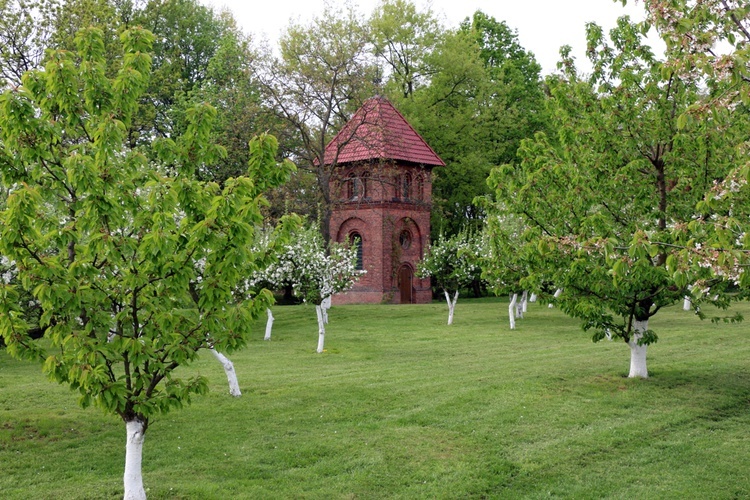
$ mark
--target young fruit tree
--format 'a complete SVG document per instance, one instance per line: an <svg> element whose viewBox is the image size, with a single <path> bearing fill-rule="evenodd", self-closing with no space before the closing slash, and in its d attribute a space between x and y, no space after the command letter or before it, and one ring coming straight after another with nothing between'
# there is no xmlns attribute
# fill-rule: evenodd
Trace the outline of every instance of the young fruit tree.
<svg viewBox="0 0 750 500"><path fill-rule="evenodd" d="M480 278L481 270L479 263L481 252L480 238L463 231L447 239L441 234L436 242L432 244L428 253L418 265L418 274L423 278L429 277L433 279L437 287L442 289L448 305L448 325L452 324L456 305L460 289L470 286L475 280Z"/></svg>
<svg viewBox="0 0 750 500"><path fill-rule="evenodd" d="M186 405L194 395L206 393L208 381L181 368L195 360L200 350L210 348L229 353L246 345L250 325L273 299L268 291L238 298L234 292L245 276L269 263L268 255L256 255L250 250L256 225L261 225L262 189L282 183L294 166L275 162L276 140L268 135L253 139L247 176L228 179L224 185L195 181L195 170L211 163L223 148L209 144L210 124L215 112L205 105L191 110L185 135L132 149L127 139L132 117L149 77L152 34L136 27L121 34L123 59L107 69L101 31L88 28L77 35L78 55L63 51L49 51L44 70L26 73L22 86L4 92L0 98L0 173L9 193L0 216L0 254L15 265L17 282L38 302L41 313L36 321L26 315L15 287L0 282L0 331L11 356L42 361L45 374L79 392L82 407L93 404L123 419L127 431L124 482L125 499L145 499L141 466L144 437L152 417ZM41 327L50 349L32 340L30 330Z"/></svg>
<svg viewBox="0 0 750 500"><path fill-rule="evenodd" d="M522 236L525 229L522 219L512 214L498 215L502 210L502 206L490 206L483 197L482 205L489 209L482 235L485 251L480 254L479 262L482 269L482 277L496 295L508 295L510 299L508 310L510 329L516 329L516 319L522 318L529 298L528 290L523 289L521 282L529 273L525 259L521 252L523 248ZM520 294L521 302L517 302Z"/></svg>
<svg viewBox="0 0 750 500"><path fill-rule="evenodd" d="M266 283L276 289L280 289L291 283L294 295L316 306L319 332L317 353L324 352L325 328L330 300L333 294L348 291L365 271L357 269L357 251L355 245L347 246L331 243L327 249L320 231L312 227L303 227L294 233L289 244L277 255L278 260L266 268L255 273L250 281L251 285L258 283Z"/></svg>
<svg viewBox="0 0 750 500"><path fill-rule="evenodd" d="M622 17L607 39L597 25L587 25L588 53L594 69L588 80L578 78L572 59L564 58L565 74L548 79L551 95L549 100L557 136L538 135L522 144L519 164L495 168L488 181L495 190L501 212L522 218L526 228L522 252L530 273L522 282L537 291L546 280L562 290L556 302L565 314L581 319L584 330L594 330L594 341L610 336L623 339L631 349L630 377L647 377L646 348L657 340L657 334L649 328L649 320L663 307L682 301L691 283L705 282L712 292L695 301L709 300L725 308L731 299L728 280L716 279L710 269L698 266L678 272L681 251L674 229L685 227L698 217L696 205L716 179L724 178L739 158L733 140L745 133L746 125L719 113L710 120L684 125L679 117L700 98L701 90L697 79L683 78L655 56L642 39L643 28Z"/></svg>

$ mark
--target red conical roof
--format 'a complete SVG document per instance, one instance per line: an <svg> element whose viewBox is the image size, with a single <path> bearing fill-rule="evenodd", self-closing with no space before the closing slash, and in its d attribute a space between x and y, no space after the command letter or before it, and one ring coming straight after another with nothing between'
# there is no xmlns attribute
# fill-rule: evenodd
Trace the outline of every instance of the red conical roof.
<svg viewBox="0 0 750 500"><path fill-rule="evenodd" d="M325 164L329 165L335 162L339 164L376 159L397 160L430 166L444 166L445 164L440 158L387 99L377 96L366 101L363 105L325 148Z"/></svg>

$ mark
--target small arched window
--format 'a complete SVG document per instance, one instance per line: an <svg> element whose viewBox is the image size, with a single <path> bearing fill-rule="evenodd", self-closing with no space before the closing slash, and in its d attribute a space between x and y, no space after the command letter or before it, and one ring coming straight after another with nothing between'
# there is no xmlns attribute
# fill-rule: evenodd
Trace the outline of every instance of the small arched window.
<svg viewBox="0 0 750 500"><path fill-rule="evenodd" d="M422 175L419 175L416 180L416 199L419 201L424 201L424 179Z"/></svg>
<svg viewBox="0 0 750 500"><path fill-rule="evenodd" d="M363 198L368 198L371 196L370 189L370 172L364 172L361 177L360 182L361 180L361 189Z"/></svg>
<svg viewBox="0 0 750 500"><path fill-rule="evenodd" d="M411 185L412 179L410 174L407 173L402 176L401 197L406 200L411 198Z"/></svg>
<svg viewBox="0 0 750 500"><path fill-rule="evenodd" d="M352 172L348 174L346 181L346 190L345 194L347 200L356 200L358 193L358 179L355 174L356 173Z"/></svg>
<svg viewBox="0 0 750 500"><path fill-rule="evenodd" d="M353 232L349 234L349 240L350 244L356 245L356 262L355 266L357 270L363 270L363 240L361 234L357 232Z"/></svg>

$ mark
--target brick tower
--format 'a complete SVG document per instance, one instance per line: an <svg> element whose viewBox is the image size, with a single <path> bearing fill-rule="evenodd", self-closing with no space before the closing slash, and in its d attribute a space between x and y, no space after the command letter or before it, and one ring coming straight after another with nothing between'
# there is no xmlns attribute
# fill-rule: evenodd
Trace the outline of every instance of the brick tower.
<svg viewBox="0 0 750 500"><path fill-rule="evenodd" d="M432 297L429 279L421 279L416 276L416 267L429 244L432 176L432 167L446 165L388 100L380 96L368 99L325 149L326 165L334 165L330 186L333 203L330 225L331 238L339 242L357 241L359 266L368 271L349 292L333 297L334 304L355 303L429 303Z"/></svg>

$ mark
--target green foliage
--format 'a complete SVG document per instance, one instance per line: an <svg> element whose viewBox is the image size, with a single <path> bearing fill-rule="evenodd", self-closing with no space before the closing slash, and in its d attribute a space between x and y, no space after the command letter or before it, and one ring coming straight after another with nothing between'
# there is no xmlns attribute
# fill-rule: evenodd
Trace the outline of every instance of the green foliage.
<svg viewBox="0 0 750 500"><path fill-rule="evenodd" d="M434 14L428 9L420 13L413 2L406 0L382 0L373 13L368 23L376 56L385 62L389 76L389 85L405 98L411 96L416 89L430 81L434 74L434 69L431 65L430 56L444 34Z"/></svg>
<svg viewBox="0 0 750 500"><path fill-rule="evenodd" d="M394 101L412 124L445 162L447 166L434 170L432 231L434 239L439 233L456 234L463 228L477 230L481 228L485 215L483 207L473 204L474 199L488 194L486 179L492 167L514 161L521 140L545 128L544 98L539 74L540 68L531 54L522 49L515 34L503 23L478 12L458 29L444 32L433 50L425 57L430 69L430 79L407 98L393 95Z"/></svg>
<svg viewBox="0 0 750 500"><path fill-rule="evenodd" d="M295 192L290 197L311 202L313 206L306 206L304 215L314 215L320 222L324 240L329 241L332 195L329 182L339 175L335 158L324 158L325 146L367 98L373 96L375 68L368 56L368 42L364 23L350 4L340 9L329 5L307 25L294 23L289 25L279 42L280 57L269 53L262 54L255 74L260 84L263 98L277 118L278 132L301 170L313 175L315 185L302 196ZM305 187L310 186L310 177L298 176L295 180ZM311 190L314 199L307 198Z"/></svg>
<svg viewBox="0 0 750 500"><path fill-rule="evenodd" d="M77 35L78 57L66 51L51 51L44 70L26 73L23 86L0 96L0 142L8 159L1 164L3 183L10 187L6 206L0 214L0 252L17 266L17 282L37 300L42 311L38 323L53 348L47 351L29 337L32 325L17 301L19 295L13 286L2 283L0 331L12 356L43 360L43 369L51 378L80 392L82 405L95 404L129 421L138 418L147 425L150 417L184 405L207 389L206 378L175 373L178 368L195 360L200 349L210 345L228 353L245 345L251 323L272 300L267 292L254 297L237 296L236 289L250 272L267 263L268 255L255 255L251 250L256 226L262 222L260 207L264 202L260 190L286 180L293 166L275 163L277 143L273 137L261 136L253 141L249 176L228 179L223 186L195 180L195 171L208 166L225 151L209 142L214 109L206 105L189 110L185 135L155 142L152 149L131 146L127 139L140 96L148 86L152 33L136 27L121 35L124 56L113 78L109 78L102 31L90 28Z"/></svg>
<svg viewBox="0 0 750 500"><path fill-rule="evenodd" d="M687 285L697 282L712 290L709 297L694 294L697 303L708 298L724 308L734 296L727 294L730 283L714 277L704 266L686 266L678 233L699 216L694 207L715 178L722 178L733 167L733 138L743 130L741 123L729 121L720 116L699 125L680 128L677 118L701 96L696 82L669 71L642 41L641 28L622 17L607 39L596 25L587 26L588 53L595 70L589 80L580 80L571 60L565 61L566 75L547 79L551 94L549 102L556 136L542 134L521 143L520 163L495 169L488 181L497 194L500 217L520 217L525 230L517 249L529 274L521 282L528 289L544 290L546 284L565 289L558 302L563 311L582 320L583 329L594 330L594 341L608 334L631 340L633 321L645 321L662 308L690 294ZM509 264L500 254L494 267L498 275ZM657 336L650 331L640 343L654 342Z"/></svg>

